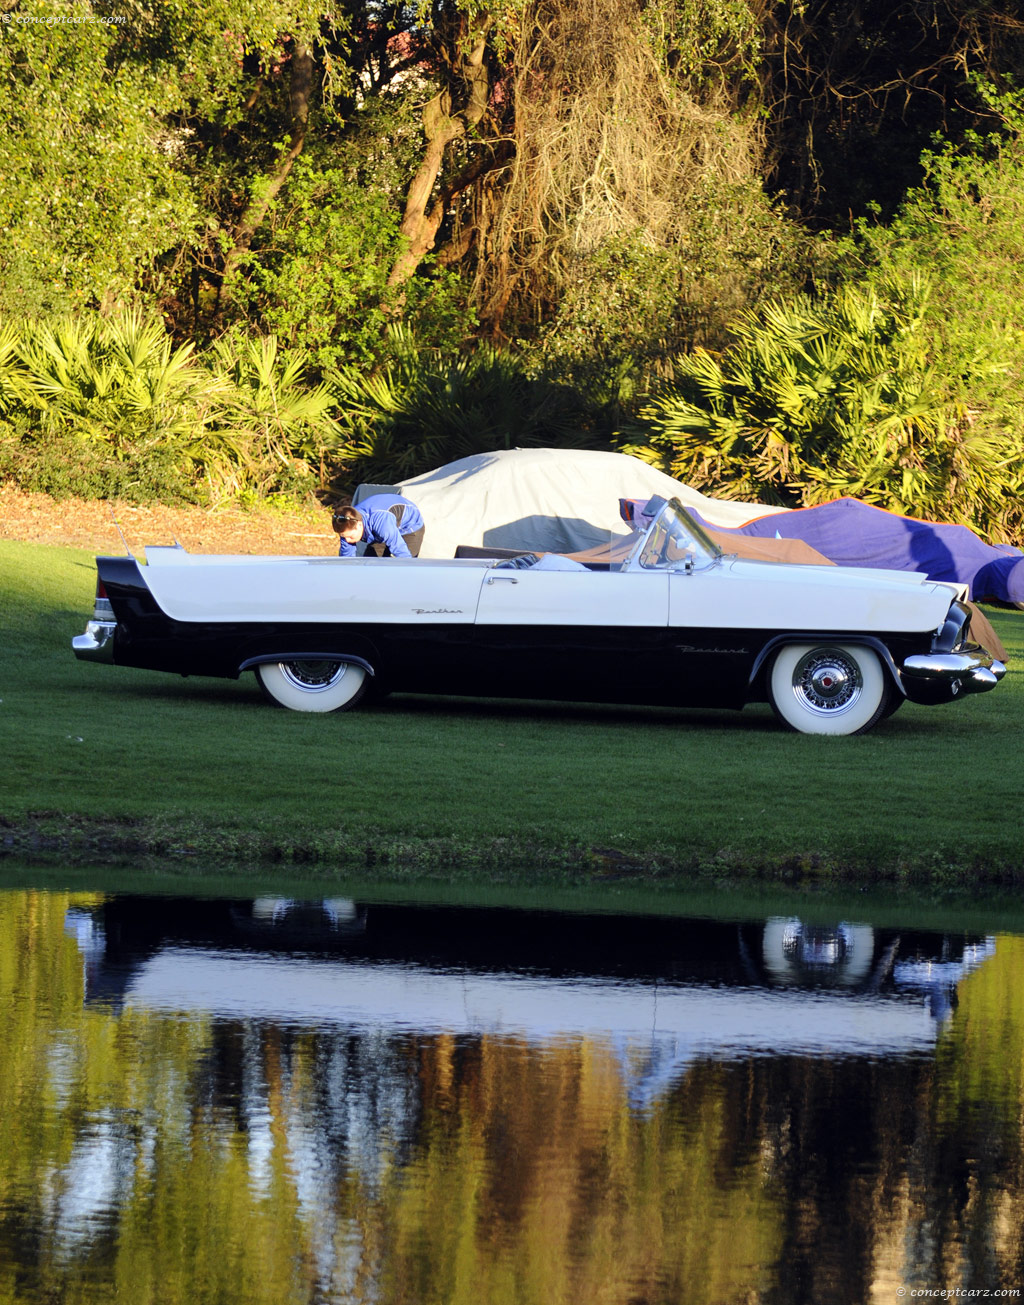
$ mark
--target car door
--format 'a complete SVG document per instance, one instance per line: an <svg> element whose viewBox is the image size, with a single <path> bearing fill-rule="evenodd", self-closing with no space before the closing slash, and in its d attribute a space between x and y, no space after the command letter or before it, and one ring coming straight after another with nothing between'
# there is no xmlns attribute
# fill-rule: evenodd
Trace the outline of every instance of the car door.
<svg viewBox="0 0 1024 1305"><path fill-rule="evenodd" d="M669 572L669 623L671 639L671 655L680 692L679 702L701 706L738 706L746 699L750 670L766 636L764 631L751 628L764 620L751 587L744 588L721 564L688 571L680 567Z"/></svg>
<svg viewBox="0 0 1024 1305"><path fill-rule="evenodd" d="M474 635L477 692L581 701L646 701L638 686L656 682L661 686L668 629L668 577L666 573L579 569L567 570L497 568L490 569L481 581Z"/></svg>

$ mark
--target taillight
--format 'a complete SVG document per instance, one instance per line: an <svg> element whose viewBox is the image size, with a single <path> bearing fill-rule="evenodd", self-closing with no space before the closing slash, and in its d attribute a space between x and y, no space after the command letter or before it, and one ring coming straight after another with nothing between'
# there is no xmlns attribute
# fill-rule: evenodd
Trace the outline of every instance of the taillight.
<svg viewBox="0 0 1024 1305"><path fill-rule="evenodd" d="M113 609L103 582L97 576L97 582L93 617L94 621L114 621Z"/></svg>

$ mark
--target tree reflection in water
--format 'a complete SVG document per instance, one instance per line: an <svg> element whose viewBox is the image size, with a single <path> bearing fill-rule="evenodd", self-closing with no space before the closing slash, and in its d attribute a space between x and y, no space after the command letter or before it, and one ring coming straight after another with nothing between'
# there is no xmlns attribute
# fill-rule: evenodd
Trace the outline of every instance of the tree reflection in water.
<svg viewBox="0 0 1024 1305"><path fill-rule="evenodd" d="M492 913L267 903L179 903L14 891L0 895L0 1118L0 1301L355 1302L798 1302L892 1300L898 1286L1010 1288L1024 1279L1024 997L1024 938L990 940L805 927L795 920L743 925L672 920L614 921L540 913ZM188 975L220 973L223 990L197 1003ZM379 1007L393 991L406 992L411 1006L383 1019ZM347 1008L330 984L347 974Z"/></svg>

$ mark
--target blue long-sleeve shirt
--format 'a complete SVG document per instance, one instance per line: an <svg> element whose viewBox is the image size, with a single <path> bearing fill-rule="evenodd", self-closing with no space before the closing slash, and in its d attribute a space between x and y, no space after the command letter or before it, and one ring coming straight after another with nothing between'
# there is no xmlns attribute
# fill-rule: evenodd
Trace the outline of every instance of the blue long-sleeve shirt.
<svg viewBox="0 0 1024 1305"><path fill-rule="evenodd" d="M363 517L364 531L361 542L368 544L383 543L392 555L398 557L410 557L411 553L402 536L412 533L424 526L422 514L414 502L394 494L376 494L360 502L355 508ZM339 546L339 557L350 557L356 555L356 545L342 539ZM396 505L405 506L400 528L397 524L394 515L389 509Z"/></svg>

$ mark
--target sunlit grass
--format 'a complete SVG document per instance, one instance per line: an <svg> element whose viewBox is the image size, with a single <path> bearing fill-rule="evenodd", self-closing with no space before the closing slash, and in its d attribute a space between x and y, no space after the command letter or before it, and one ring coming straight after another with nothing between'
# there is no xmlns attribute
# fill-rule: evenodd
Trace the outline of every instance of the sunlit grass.
<svg viewBox="0 0 1024 1305"><path fill-rule="evenodd" d="M1014 660L998 690L940 709L906 706L865 738L829 739L784 733L764 706L733 713L395 696L370 709L323 716L291 713L266 706L251 676L235 682L169 676L77 662L69 646L91 613L95 567L86 552L0 542L2 796L0 811L10 830L106 830L133 826L142 845L240 855L331 856L371 864L382 858L475 863L497 877L521 857L598 867L631 860L650 867L827 875L852 867L885 874L960 880L1011 873L1021 865L1018 766L1024 698L1019 667L1024 649L1024 613L990 612Z"/></svg>

